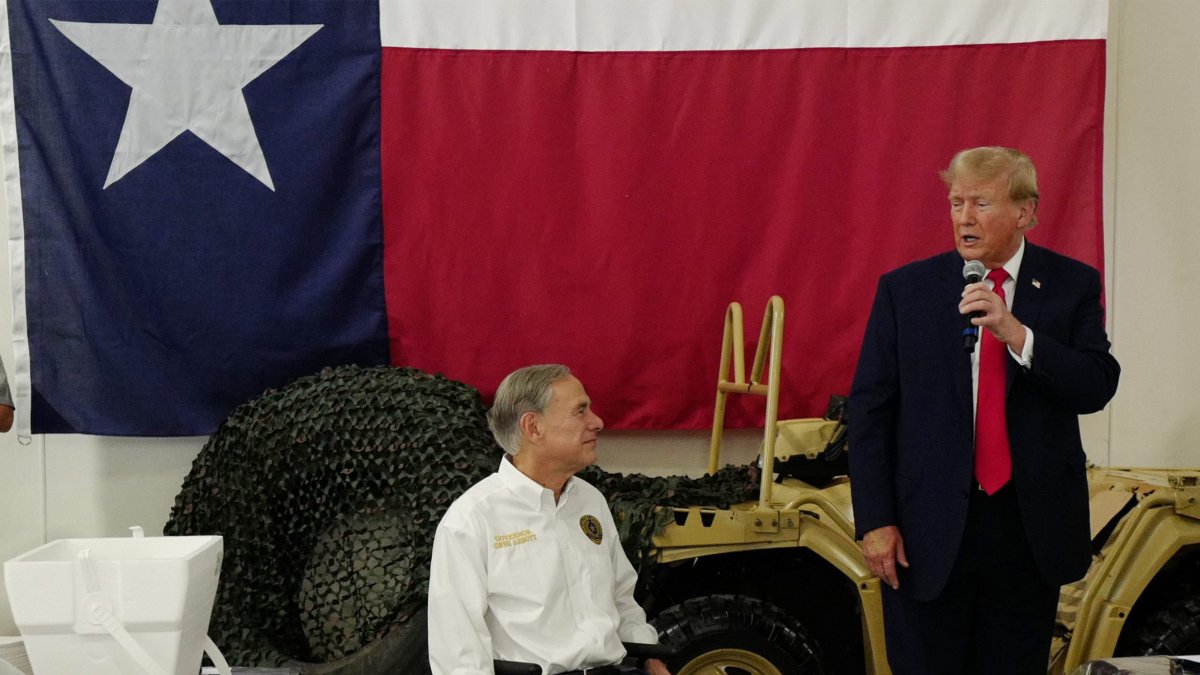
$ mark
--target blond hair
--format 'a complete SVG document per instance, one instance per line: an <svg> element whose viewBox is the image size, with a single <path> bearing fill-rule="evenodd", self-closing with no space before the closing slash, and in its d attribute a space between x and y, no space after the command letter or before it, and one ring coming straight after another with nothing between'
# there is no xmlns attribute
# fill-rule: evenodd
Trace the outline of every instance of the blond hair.
<svg viewBox="0 0 1200 675"><path fill-rule="evenodd" d="M1019 203L1032 201L1033 205L1033 213L1028 227L1032 228L1037 223L1036 214L1039 198L1036 169L1031 160L1026 154L1017 149L998 146L983 146L960 151L952 159L948 167L939 173L940 178L949 187L960 178L985 181L1006 177L1008 181L1007 197L1012 201Z"/></svg>

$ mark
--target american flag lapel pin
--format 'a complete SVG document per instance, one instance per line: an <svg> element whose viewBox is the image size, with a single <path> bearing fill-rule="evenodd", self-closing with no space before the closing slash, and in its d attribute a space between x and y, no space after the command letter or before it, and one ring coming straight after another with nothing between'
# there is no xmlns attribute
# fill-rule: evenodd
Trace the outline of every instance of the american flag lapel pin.
<svg viewBox="0 0 1200 675"><path fill-rule="evenodd" d="M1040 281L1036 278L1033 278L1031 282L1034 288L1040 289L1042 285Z"/></svg>

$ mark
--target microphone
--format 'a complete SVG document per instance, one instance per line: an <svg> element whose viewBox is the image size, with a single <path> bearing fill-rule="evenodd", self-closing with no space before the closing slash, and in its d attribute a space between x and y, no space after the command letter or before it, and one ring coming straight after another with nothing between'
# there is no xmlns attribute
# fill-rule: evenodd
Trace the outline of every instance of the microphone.
<svg viewBox="0 0 1200 675"><path fill-rule="evenodd" d="M978 326L972 325L971 320L983 316L982 312L976 311L963 316L963 340L964 350L969 353L974 351L975 345L978 339L979 331ZM986 266L978 260L972 260L965 263L962 274L966 285L977 283L981 281L986 273Z"/></svg>

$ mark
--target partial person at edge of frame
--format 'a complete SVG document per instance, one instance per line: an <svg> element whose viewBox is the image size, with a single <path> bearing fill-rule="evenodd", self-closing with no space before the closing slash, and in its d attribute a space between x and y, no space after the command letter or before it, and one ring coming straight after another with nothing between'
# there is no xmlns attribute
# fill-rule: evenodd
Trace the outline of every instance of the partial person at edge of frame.
<svg viewBox="0 0 1200 675"><path fill-rule="evenodd" d="M12 428L15 408L13 402L4 365L2 360L0 360L0 433L9 431Z"/></svg>

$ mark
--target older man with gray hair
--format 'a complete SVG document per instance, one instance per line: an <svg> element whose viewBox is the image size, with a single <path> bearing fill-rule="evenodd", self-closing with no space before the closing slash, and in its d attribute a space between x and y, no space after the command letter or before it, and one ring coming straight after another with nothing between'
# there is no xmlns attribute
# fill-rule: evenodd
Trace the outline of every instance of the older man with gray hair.
<svg viewBox="0 0 1200 675"><path fill-rule="evenodd" d="M622 641L656 643L658 635L633 597L637 576L622 550L608 505L600 491L573 475L595 462L597 437L603 426L579 380L562 365L535 365L510 373L500 384L487 420L497 441L506 452L497 472L470 488L450 506L437 530L433 546L428 603L430 665L434 675L492 674L494 659L537 663L547 675L567 673L605 674L625 672L615 665L626 656ZM650 658L643 667L652 675L669 675L664 663Z"/></svg>

